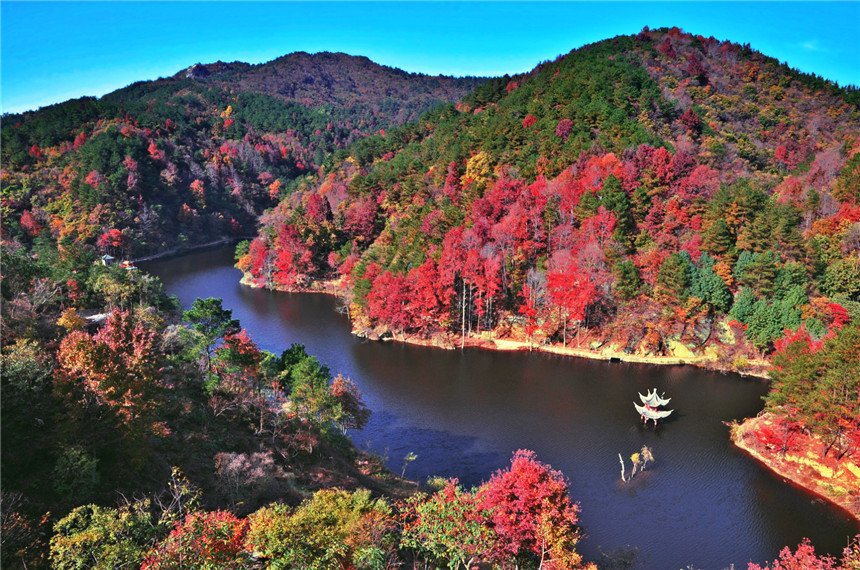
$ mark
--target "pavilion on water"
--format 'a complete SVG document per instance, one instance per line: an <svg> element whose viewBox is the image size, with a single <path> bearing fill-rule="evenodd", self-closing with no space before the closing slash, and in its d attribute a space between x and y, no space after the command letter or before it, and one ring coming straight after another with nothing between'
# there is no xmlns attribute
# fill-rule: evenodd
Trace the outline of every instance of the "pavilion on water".
<svg viewBox="0 0 860 570"><path fill-rule="evenodd" d="M634 402L634 406L646 425L649 420L653 420L656 427L657 419L663 419L669 416L674 410L658 410L659 407L667 405L671 399L658 396L656 388L645 396L640 393L638 394L643 404L642 407Z"/></svg>

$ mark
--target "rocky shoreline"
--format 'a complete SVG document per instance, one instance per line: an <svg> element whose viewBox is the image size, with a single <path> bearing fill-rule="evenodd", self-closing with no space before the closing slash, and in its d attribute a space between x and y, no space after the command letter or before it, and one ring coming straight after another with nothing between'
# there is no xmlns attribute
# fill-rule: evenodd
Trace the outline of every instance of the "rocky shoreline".
<svg viewBox="0 0 860 570"><path fill-rule="evenodd" d="M714 359L704 355L645 355L626 352L608 344L601 343L601 348L596 350L577 346L563 346L559 344L533 343L517 338L513 335L500 336L497 331L483 331L477 334L471 333L464 337L454 333L437 334L426 336L415 334L401 334L388 331L379 331L372 328L357 325L353 319L353 334L360 337L383 342L401 342L410 344L451 350L464 347L504 351L533 351L572 357L618 362L672 366L679 365L690 365L709 370L725 373L730 371L741 375L767 379L768 362L761 360L750 361L748 369L742 371L730 370L720 367ZM329 281L315 281L308 285L294 288L289 292L316 293L323 293L343 298L336 280ZM254 288L266 288L244 274L240 282L244 285Z"/></svg>

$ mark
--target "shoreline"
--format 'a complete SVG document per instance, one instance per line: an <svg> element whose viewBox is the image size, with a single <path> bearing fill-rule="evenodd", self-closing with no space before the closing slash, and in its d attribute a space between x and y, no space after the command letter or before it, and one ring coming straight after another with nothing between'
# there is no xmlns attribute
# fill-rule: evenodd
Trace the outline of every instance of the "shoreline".
<svg viewBox="0 0 860 570"><path fill-rule="evenodd" d="M775 474L817 496L841 508L856 520L860 522L860 466L848 457L843 458L840 463L831 455L824 459L820 450L825 446L818 438L802 435L798 444L783 455L777 450L771 449L757 440L757 428L770 423L775 416L769 412L764 412L753 418L749 418L740 423L731 424L731 439L735 446L753 458Z"/></svg>
<svg viewBox="0 0 860 570"><path fill-rule="evenodd" d="M182 248L176 247L157 253L141 257L127 260L133 264L144 263L192 254L205 249L226 247L244 240L251 239L255 236L247 236L245 237L226 237L202 244L197 244Z"/></svg>
<svg viewBox="0 0 860 570"><path fill-rule="evenodd" d="M564 347L557 344L535 345L530 346L529 342L507 339L476 337L472 335L466 337L464 347L500 351L529 351L568 357L623 363L644 364L663 366L674 366L687 365L724 374L730 372L746 377L752 377L768 380L767 372L750 371L746 372L729 371L707 366L714 361L706 357L687 358L675 356L651 356L631 354L609 349L597 351L579 347ZM383 339L375 339L384 342L396 342L454 350L460 348L459 341L453 338L442 340L432 337L425 339L402 335L393 335ZM352 333L361 336L354 328Z"/></svg>
<svg viewBox="0 0 860 570"><path fill-rule="evenodd" d="M767 421L772 415L763 413L755 418L749 418L740 423L731 424L730 438L735 446L750 456L772 472L808 492L839 507L860 522L860 492L850 493L850 489L860 489L860 465L845 460L839 465L830 457L823 461L815 456L815 452L808 449L814 446L820 451L822 444L818 439L808 438L806 456L786 454L786 458L780 458L779 453L758 449L755 431L760 421ZM630 354L608 348L598 351L576 347L563 347L559 345L531 345L525 341L503 338L495 338L495 331L486 331L478 335L468 335L464 338L454 334L425 336L385 333L381 336L371 329L360 330L353 324L352 334L380 342L401 342L409 344L452 350L462 347L501 351L532 351L563 356L593 359L614 362L660 365L689 365L725 374L727 371L707 366L714 361L704 356L689 358L674 356L649 356ZM298 288L289 292L320 293L341 297L337 287L337 281L315 281L311 286ZM735 373L767 380L766 363L760 361L761 370ZM834 487L832 475L841 473L842 478L850 479L846 487ZM240 283L253 288L265 288L251 280L245 274ZM833 468L826 466L828 462L836 464ZM809 474L818 473L818 477Z"/></svg>
<svg viewBox="0 0 860 570"><path fill-rule="evenodd" d="M753 377L767 380L766 362L755 362L761 369L742 372L709 366L714 361L706 356L683 357L679 356L653 356L632 354L609 348L605 348L599 351L580 347L564 346L557 344L533 344L520 340L496 337L496 331L484 331L478 335L468 334L463 342L459 334L439 334L427 336L399 334L390 332L380 335L369 329L363 331L353 324L352 334L364 338L381 342L400 342L408 344L453 350L463 347L500 351L530 351L569 357L624 363L647 364L665 366L687 365L724 374L731 372L744 377ZM310 286L300 287L291 290L266 287L256 283L245 273L239 283L254 288L295 293L321 293L343 298L338 289L336 280L322 281L314 281Z"/></svg>

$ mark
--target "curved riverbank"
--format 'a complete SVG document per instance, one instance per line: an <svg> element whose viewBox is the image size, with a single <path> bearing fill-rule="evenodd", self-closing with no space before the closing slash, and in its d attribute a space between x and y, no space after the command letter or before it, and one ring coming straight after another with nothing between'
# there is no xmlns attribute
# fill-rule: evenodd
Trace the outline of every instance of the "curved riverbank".
<svg viewBox="0 0 860 570"><path fill-rule="evenodd" d="M856 520L860 520L860 466L849 458L843 458L839 463L831 455L826 458L821 457L824 444L819 440L807 437L783 457L778 450L771 450L759 442L756 433L759 427L771 419L768 413L733 426L732 435L733 442L767 468L796 485L844 509ZM504 338L500 338L497 330L462 336L454 333L425 336L400 334L355 325L354 319L352 333L358 336L382 342L392 341L451 350L462 347L501 351L531 351L598 360L661 365L687 365L723 372L714 360L704 356L671 356L630 354L613 348L611 343L603 343L599 350L553 344L532 343L516 338L516 333L507 330ZM302 288L301 292L324 293L343 298L336 281L314 283L309 287ZM763 361L750 362L751 369L744 371L745 375L767 379L768 362ZM242 283L256 288L260 286L243 277Z"/></svg>
<svg viewBox="0 0 860 570"><path fill-rule="evenodd" d="M580 347L562 346L558 344L533 344L525 341L494 337L492 331L479 335L468 335L463 339L456 334L431 336L426 338L415 335L390 334L375 340L403 342L416 345L455 349L461 346L503 351L528 351L541 352L565 356L615 362L619 362L673 366L678 365L689 365L721 372L727 372L714 366L715 362L707 356L691 357L632 354L610 348L605 348L598 351ZM747 376L753 376L766 379L767 375L763 369L737 373ZM765 362L761 361L754 364L763 367L767 366ZM363 332L354 330L359 336L366 336Z"/></svg>
<svg viewBox="0 0 860 570"><path fill-rule="evenodd" d="M351 434L357 446L389 458L386 464L399 475L408 452L419 457L406 468L406 476L423 482L430 476L456 477L467 486L478 485L508 462L513 449L531 449L572 481L572 496L579 501L588 538L581 543L585 558L598 559L602 551L635 544L646 566L656 568L704 567L709 568L745 567L747 560L772 560L782 547L808 537L820 552L838 555L848 538L860 532L860 523L840 508L784 481L729 443L724 421L755 416L761 409L768 384L757 379L710 372L696 366L658 366L579 359L529 352L526 344L505 344L513 350L436 350L413 343L372 341L354 335L342 300L334 295L290 294L240 285L242 274L235 266L230 247L153 263L151 269L186 308L199 297L219 297L263 349L277 354L295 342L356 383L373 415L363 431ZM644 429L632 404L637 394L653 387L672 396L678 415L670 421ZM618 455L639 450L644 444L653 450L656 461L634 487L619 484ZM585 348L604 340L586 336L584 329L579 340ZM504 341L526 341L500 329ZM363 323L361 315L352 312L356 322Z"/></svg>
<svg viewBox="0 0 860 570"><path fill-rule="evenodd" d="M517 338L509 330L505 336L500 335L498 330L469 333L464 336L454 333L439 333L428 335L395 333L390 331L381 331L357 325L352 318L353 326L352 333L360 337L385 342L392 341L451 350L464 347L503 351L531 351L604 361L671 366L688 365L722 373L733 372L741 375L767 379L769 363L763 360L750 360L744 370L729 370L714 359L705 355L670 355L636 354L617 349L610 343L601 343L601 348L597 350L575 346L564 346L557 344L528 342ZM322 293L344 299L338 280L313 281L308 286L298 287L291 290L283 289L274 289L287 292ZM268 289L256 282L245 273L240 281L244 285L254 288Z"/></svg>
<svg viewBox="0 0 860 570"><path fill-rule="evenodd" d="M128 261L134 264L168 259L174 257L197 253L207 249L225 247L232 244L234 245L239 241L252 239L256 236L246 236L242 237L226 237L206 243L192 245L185 247L176 247L156 253L132 259Z"/></svg>
<svg viewBox="0 0 860 570"><path fill-rule="evenodd" d="M860 521L860 463L857 458L843 457L840 461L834 457L835 453L831 453L824 458L822 452L827 445L816 437L798 433L790 448L783 454L777 446L768 445L760 441L759 433L773 425L775 416L768 412L732 426L732 440L737 446L777 474L789 481L843 508L856 519Z"/></svg>

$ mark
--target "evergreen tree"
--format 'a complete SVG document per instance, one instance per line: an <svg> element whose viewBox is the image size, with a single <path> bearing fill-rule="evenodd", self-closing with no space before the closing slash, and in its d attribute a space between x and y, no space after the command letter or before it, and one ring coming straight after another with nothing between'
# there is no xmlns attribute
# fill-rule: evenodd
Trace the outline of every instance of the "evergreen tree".
<svg viewBox="0 0 860 570"><path fill-rule="evenodd" d="M732 230L724 219L718 219L703 231L703 247L709 252L715 255L730 258L734 256L735 248L735 239Z"/></svg>
<svg viewBox="0 0 860 570"><path fill-rule="evenodd" d="M617 297L623 301L629 301L636 297L640 292L642 287L642 281L640 277L638 269L632 260L628 259L615 264L616 281L615 292Z"/></svg>
<svg viewBox="0 0 860 570"><path fill-rule="evenodd" d="M686 299L691 281L692 265L686 252L675 252L664 261L659 270L655 286L655 298L663 303L680 304Z"/></svg>
<svg viewBox="0 0 860 570"><path fill-rule="evenodd" d="M232 311L222 307L222 300L218 298L211 298L203 299L197 298L189 310L183 313L183 319L191 324L192 328L198 335L198 346L205 355L205 360L207 373L212 373L212 357L216 342L227 334L239 331L239 321L232 318Z"/></svg>
<svg viewBox="0 0 860 570"><path fill-rule="evenodd" d="M775 290L774 285L778 268L778 256L770 249L766 252L749 254L745 251L739 258L735 270L736 279L740 285L749 287L762 297L771 297Z"/></svg>
<svg viewBox="0 0 860 570"><path fill-rule="evenodd" d="M699 258L700 267L693 266L691 271L692 275L690 291L690 295L697 297L717 311L723 313L727 311L731 305L732 299L731 293L723 280L714 272L713 267L715 261L709 254L705 253Z"/></svg>

